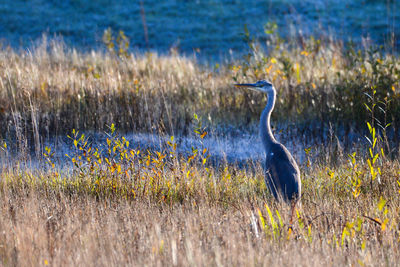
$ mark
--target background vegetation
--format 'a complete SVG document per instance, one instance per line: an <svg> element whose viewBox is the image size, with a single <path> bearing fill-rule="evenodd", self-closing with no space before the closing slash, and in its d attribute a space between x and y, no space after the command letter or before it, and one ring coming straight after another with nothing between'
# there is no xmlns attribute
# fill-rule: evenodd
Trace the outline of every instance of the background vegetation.
<svg viewBox="0 0 400 267"><path fill-rule="evenodd" d="M273 82L278 91L278 103L272 119L324 142L327 137L327 131L332 127L346 141L350 133L364 133L365 121L372 116L364 104L372 105L376 110L373 115L381 124L380 130L391 122L388 134L391 140L398 141L400 116L399 93L400 59L396 56L377 49L356 50L350 46L344 47L341 43L327 40L303 39L286 42L277 34L273 25L267 25L268 39L268 53L247 35L250 52L244 59L230 64L210 66L199 65L195 60L179 56L172 51L169 56L160 56L154 53L132 54L128 52L129 40L122 32L116 34L107 29L102 39L107 48L106 52L93 51L89 53L83 53L64 47L60 42L48 42L44 39L42 45L28 52L17 52L9 48L0 51L1 64L0 103L0 134L3 139L17 139L19 143L36 144L53 135L64 135L73 129L103 131L114 122L121 131L149 132L187 135L190 131L194 112L205 118L204 122L211 126L224 125L247 128L256 123L266 99L257 94L232 87L233 82L254 81L260 79L267 79Z"/></svg>
<svg viewBox="0 0 400 267"><path fill-rule="evenodd" d="M62 43L43 40L42 45L28 52L15 51L9 48L0 51L0 124L1 134L0 211L0 262L5 265L227 265L380 265L395 265L399 257L400 227L400 165L398 161L399 89L400 61L398 56L371 48L360 50L329 40L303 39L285 41L276 33L274 24L268 24L267 52L247 34L250 53L243 59L229 64L208 66L200 65L193 59L180 56L173 51L167 56L128 53L129 41L123 32L116 34L107 29L102 39L107 51L84 53L64 47ZM245 168L231 163L212 164L209 147L194 148L185 154L178 154L174 135L194 135L201 144L210 129L231 125L240 129L254 128L266 99L260 95L234 88L232 83L270 79L278 90L278 101L273 117L275 124L287 126L286 138L298 143L298 138L310 139L319 146L304 148L305 159L301 166L303 193L294 224L289 226L289 211L287 206L275 202L264 186L262 163L249 161ZM130 143L123 135L127 131L151 132L171 136L163 150L143 150ZM60 135L67 136L73 149L65 157L66 165L57 165L52 148L43 146L44 140ZM18 153L30 154L33 149L42 160L40 168L31 168L28 162L13 158L14 147ZM103 144L95 145L86 134L86 130L105 131L107 136ZM355 134L366 137L363 143L353 138ZM347 150L340 147L347 142Z"/></svg>

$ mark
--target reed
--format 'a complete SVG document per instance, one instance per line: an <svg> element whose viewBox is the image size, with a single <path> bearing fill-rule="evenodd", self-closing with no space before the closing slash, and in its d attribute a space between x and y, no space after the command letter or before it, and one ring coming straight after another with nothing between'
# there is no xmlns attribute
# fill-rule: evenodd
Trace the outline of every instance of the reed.
<svg viewBox="0 0 400 267"><path fill-rule="evenodd" d="M130 43L123 34L117 51L108 43L106 51L81 52L64 46L61 42L48 41L44 36L42 44L28 51L18 51L8 48L0 50L0 120L2 138L13 138L36 145L45 137L67 134L73 129L103 131L114 122L121 131L133 131L175 134L187 134L190 130L194 112L207 119L209 125L227 124L242 127L256 122L266 100L256 94L231 87L234 82L267 79L273 82L278 91L279 102L273 115L273 121L291 124L303 131L310 131L322 137L331 124L338 131L342 129L347 133L358 130L368 118L364 104L368 99L365 94L375 87L377 103L389 100L386 115L378 111L375 116L383 122L385 115L392 123L390 137L398 136L399 113L400 63L398 56L369 48L358 50L349 46L344 46L339 42L318 40L311 38L293 42L285 42L278 38L272 38L267 45L270 49L267 53L255 44L251 44L248 57L234 62L207 66L197 63L195 59L180 56L173 51L167 55L129 53L126 47Z"/></svg>

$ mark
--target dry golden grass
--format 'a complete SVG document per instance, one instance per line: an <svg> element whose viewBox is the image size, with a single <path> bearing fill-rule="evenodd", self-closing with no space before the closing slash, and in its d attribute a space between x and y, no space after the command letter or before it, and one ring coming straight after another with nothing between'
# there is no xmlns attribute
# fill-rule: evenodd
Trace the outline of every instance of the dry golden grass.
<svg viewBox="0 0 400 267"><path fill-rule="evenodd" d="M48 41L44 38L42 44L29 51L0 50L0 125L2 138L16 138L22 142L38 145L38 140L54 135L69 133L72 129L87 130L104 130L114 122L122 131L165 132L175 135L179 133L188 134L194 111L207 119L209 124L216 125L223 123L239 126L255 122L265 103L265 97L232 87L235 81L254 81L258 79L267 79L273 82L278 91L278 102L273 120L294 121L297 127L304 121L316 129L328 127L328 121L336 125L345 125L347 130L362 125L367 117L364 103L369 102L364 93L370 93L371 86L376 88L377 101L384 101L386 96L392 102L386 109L393 120L392 129L398 134L400 92L400 62L398 56L373 50L357 51L334 42L325 43L312 39L293 44L274 41L268 55L255 48L246 59L234 63L215 66L203 66L193 59L180 56L175 53L163 56L152 53L142 54L125 54L121 56L108 52L94 51L82 53L69 48L58 42ZM376 117L382 120L384 116L378 111Z"/></svg>
<svg viewBox="0 0 400 267"><path fill-rule="evenodd" d="M112 53L93 52L81 53L44 40L43 45L28 52L16 52L10 49L0 51L0 140L5 162L0 173L0 263L7 266L66 265L300 265L308 266L336 265L396 265L399 257L400 227L400 165L385 155L396 155L389 147L398 136L399 106L399 59L394 55L347 50L338 44L321 45L315 40L310 40L294 48L276 41L275 47L268 56L255 49L246 61L217 68L201 66L194 61L177 55L159 56L154 54L118 56ZM167 132L173 134L189 132L194 112L212 120L208 124L228 123L242 126L257 120L265 99L258 95L231 88L233 82L261 79L271 79L278 89L278 101L274 120L281 118L299 119L293 127L306 137L315 138L314 132L324 140L329 122L345 125L344 136L356 125L364 125L365 120L387 124L386 117L393 119L392 132L393 140L385 140L386 132L374 125L367 135L373 142L366 148L357 147L357 156L348 157L329 148L314 152L320 155L320 162L302 166L303 197L292 230L288 228L288 207L277 203L266 193L261 167L245 170L237 166L213 167L207 163L208 150L198 151L184 157L176 154L172 143L170 151L140 152L130 148L125 139L110 137L101 155L77 135L72 137L77 153L69 156L74 166L66 171L52 165L51 152L42 148L42 140L53 135L70 133L73 128L81 130L103 130L115 122L120 130ZM26 155L34 146L38 157L43 153L49 165L40 171L17 167L19 163L6 158L14 153L13 146ZM377 105L376 114L366 113L364 104ZM363 93L371 93L371 87L377 90L371 102ZM362 157L362 153L369 150L372 154ZM385 96L391 104L384 107ZM378 107L383 107L384 112L379 114ZM310 132L303 131L309 126Z"/></svg>
<svg viewBox="0 0 400 267"><path fill-rule="evenodd" d="M363 186L363 191L356 199L348 183L346 174L348 166L344 163L333 176L327 172L326 167L315 167L303 171L304 195L291 233L288 229L289 213L288 207L275 203L271 197L259 191L264 189L262 182L254 186L251 178L262 179L262 173L244 173L231 166L233 180L242 180L242 184L224 183L225 188L217 186L224 180L217 177L215 190L204 190L211 182L199 174L194 178L199 189L188 195L181 201L166 203L162 197L156 198L148 196L127 199L117 193L104 197L95 197L89 189L73 190L61 182L50 185L39 181L51 181L52 173L37 175L4 169L1 177L0 256L2 264L23 266L42 265L60 266L77 265L99 266L142 265L156 266L175 265L241 265L247 266L260 265L333 266L344 265L393 266L398 264L400 235L400 196L394 175L399 174L399 165L394 163L385 173L386 180L379 190L368 191L368 186ZM232 198L219 198L225 190L225 196L231 194ZM248 193L235 194L239 189ZM282 226L279 220L278 213L282 218ZM267 206L272 215L268 215Z"/></svg>
<svg viewBox="0 0 400 267"><path fill-rule="evenodd" d="M3 264L24 266L49 264L54 266L83 265L148 265L152 266L171 265L295 265L313 266L362 265L372 266L396 264L400 253L400 164L396 161L392 162L380 156L373 168L381 168L379 176L370 184L371 170L361 157L340 158L334 169L325 164L303 165L301 170L303 187L301 204L297 206L296 217L291 229L289 223L289 207L276 202L266 191L262 169L257 163L255 169L241 169L234 165L228 165L223 168L207 165L208 152L204 150L185 156L177 155L175 143L171 140L168 151L142 152L130 148L126 139L118 137L113 129L101 155L76 133L71 137L77 152L68 156L75 166L61 171L52 162L51 151L47 149L45 157L50 165L46 170L30 170L11 162L3 166L0 176L0 259Z"/></svg>
<svg viewBox="0 0 400 267"><path fill-rule="evenodd" d="M134 55L121 59L112 54L95 51L88 53L81 53L66 48L60 43L47 43L45 39L42 45L30 52L16 52L12 50L4 50L0 52L1 65L0 101L2 125L12 133L20 131L22 135L32 131L36 124L41 136L70 132L73 128L80 129L105 130L106 126L115 123L122 129L147 131L160 130L181 130L188 125L195 110L199 109L205 101L201 96L205 91L230 86L227 77L215 76L208 71L203 71L194 61L178 56L159 56L155 54ZM210 107L217 102L208 97ZM178 100L181 105L176 105Z"/></svg>

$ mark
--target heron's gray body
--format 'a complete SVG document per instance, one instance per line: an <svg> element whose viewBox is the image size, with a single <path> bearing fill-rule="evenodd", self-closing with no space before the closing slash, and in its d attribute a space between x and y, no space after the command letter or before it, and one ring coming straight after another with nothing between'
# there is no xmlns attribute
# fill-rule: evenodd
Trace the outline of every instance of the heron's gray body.
<svg viewBox="0 0 400 267"><path fill-rule="evenodd" d="M238 86L245 86L258 91L266 93L268 97L267 103L261 115L260 122L260 134L266 153L265 176L265 181L267 186L276 199L285 201L295 203L299 200L301 193L301 188L300 171L294 159L285 146L276 141L272 133L270 125L270 117L275 104L276 92L272 84L264 80L261 80L254 84L238 84Z"/></svg>
<svg viewBox="0 0 400 267"><path fill-rule="evenodd" d="M268 152L266 157L265 172L265 181L267 186L276 199L283 198L285 202L297 201L300 196L301 192L300 172L296 163L293 158L288 151L282 144L278 143L271 144L271 148Z"/></svg>

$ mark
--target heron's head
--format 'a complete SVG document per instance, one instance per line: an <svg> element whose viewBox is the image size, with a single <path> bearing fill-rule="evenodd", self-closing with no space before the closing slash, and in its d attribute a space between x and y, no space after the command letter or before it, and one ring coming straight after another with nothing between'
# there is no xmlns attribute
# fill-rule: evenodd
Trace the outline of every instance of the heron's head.
<svg viewBox="0 0 400 267"><path fill-rule="evenodd" d="M261 80L254 83L249 83L239 84L235 84L235 86L242 87L246 87L253 90L258 91L265 93L273 92L275 90L272 84L269 82L265 80Z"/></svg>

